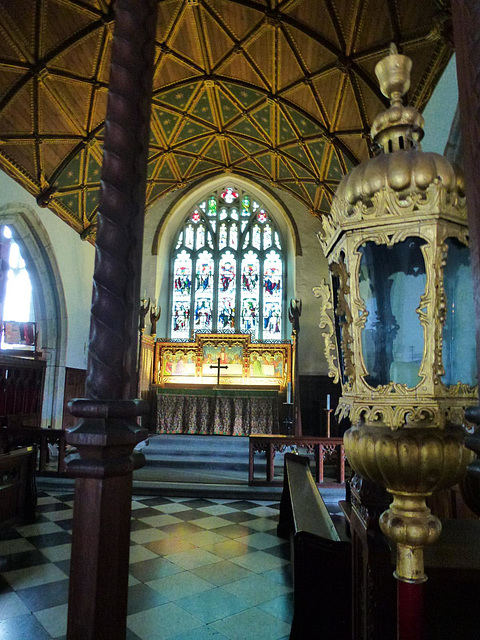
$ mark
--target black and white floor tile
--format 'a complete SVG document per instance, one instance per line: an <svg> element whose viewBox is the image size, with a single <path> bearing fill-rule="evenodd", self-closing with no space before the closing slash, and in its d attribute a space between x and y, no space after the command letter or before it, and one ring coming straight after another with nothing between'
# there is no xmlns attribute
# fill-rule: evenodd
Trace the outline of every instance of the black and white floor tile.
<svg viewBox="0 0 480 640"><path fill-rule="evenodd" d="M132 505L127 640L204 640L209 638L235 640L254 639L269 640L282 640L289 637L293 596L288 544L276 536L279 502L248 500L145 497L135 496ZM36 524L0 530L0 637L4 640L48 640L65 637L66 626L73 498L71 492L41 492L38 501L39 518Z"/></svg>

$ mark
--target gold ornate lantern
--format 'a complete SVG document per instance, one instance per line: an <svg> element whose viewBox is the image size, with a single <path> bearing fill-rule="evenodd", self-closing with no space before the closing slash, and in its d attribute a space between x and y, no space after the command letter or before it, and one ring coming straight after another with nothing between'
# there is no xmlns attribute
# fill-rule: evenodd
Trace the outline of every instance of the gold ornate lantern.
<svg viewBox="0 0 480 640"><path fill-rule="evenodd" d="M430 512L424 500L435 490L450 486L460 479L473 455L463 447L464 409L476 401L475 335L472 317L473 301L463 177L443 155L421 152L423 118L414 108L403 106L402 97L409 88L411 59L398 54L393 44L391 53L375 67L382 91L392 106L374 120L371 133L380 153L357 166L341 181L319 238L329 262L332 278L333 301L325 284L314 291L322 299L322 325L326 339L326 352L331 375L342 382L343 395L339 404L340 417L348 415L354 426L345 433L345 449L352 468L362 476L386 487L393 496L393 503L380 519L381 530L397 543L397 578L406 582L424 582L423 546L439 538L440 522Z"/></svg>

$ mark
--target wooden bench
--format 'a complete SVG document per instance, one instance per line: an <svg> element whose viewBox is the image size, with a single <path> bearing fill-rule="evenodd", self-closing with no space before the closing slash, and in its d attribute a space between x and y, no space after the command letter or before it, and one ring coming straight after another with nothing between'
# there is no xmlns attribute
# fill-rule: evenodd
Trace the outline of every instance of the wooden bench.
<svg viewBox="0 0 480 640"><path fill-rule="evenodd" d="M351 640L351 545L345 530L344 523L336 527L318 490L310 471L308 457L287 453L285 459L284 487L281 500L279 524L277 530L278 536L291 540L291 558L293 566L294 600L294 612L290 640L305 640L309 638L327 638L331 640Z"/></svg>
<svg viewBox="0 0 480 640"><path fill-rule="evenodd" d="M34 522L36 517L35 511L36 503L35 468L36 451L35 447L26 447L14 450L9 453L0 454L0 525L14 524L26 524Z"/></svg>
<svg viewBox="0 0 480 640"><path fill-rule="evenodd" d="M267 461L266 472L266 480L269 484L274 481L274 460L276 452L282 452L288 447L295 446L303 448L315 454L315 479L318 484L324 483L324 465L327 457L335 458L337 482L331 484L343 484L345 480L345 456L342 438L330 438L310 436L289 436L277 434L251 434L249 438L249 484L254 484L254 453L265 452Z"/></svg>

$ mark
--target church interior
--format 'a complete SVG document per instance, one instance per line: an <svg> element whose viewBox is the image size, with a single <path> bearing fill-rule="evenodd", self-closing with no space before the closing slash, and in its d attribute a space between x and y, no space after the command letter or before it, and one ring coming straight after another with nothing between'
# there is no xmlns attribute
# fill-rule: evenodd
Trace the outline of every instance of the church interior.
<svg viewBox="0 0 480 640"><path fill-rule="evenodd" d="M472 608L480 592L480 510L475 425L480 423L475 349L479 241L477 168L480 96L478 83L480 12L474 1L422 0L0 0L0 638L86 640L320 639L341 640L480 638Z"/></svg>

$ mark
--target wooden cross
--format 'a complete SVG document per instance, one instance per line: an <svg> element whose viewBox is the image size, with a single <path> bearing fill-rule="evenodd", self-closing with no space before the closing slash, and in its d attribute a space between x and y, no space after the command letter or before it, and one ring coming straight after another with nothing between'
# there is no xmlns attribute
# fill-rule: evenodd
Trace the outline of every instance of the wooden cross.
<svg viewBox="0 0 480 640"><path fill-rule="evenodd" d="M220 362L220 357L219 357L216 365L210 365L210 369L217 369L217 385L221 384L220 383L219 381L220 377L220 369L224 368L227 369L228 369L228 365L221 365Z"/></svg>

